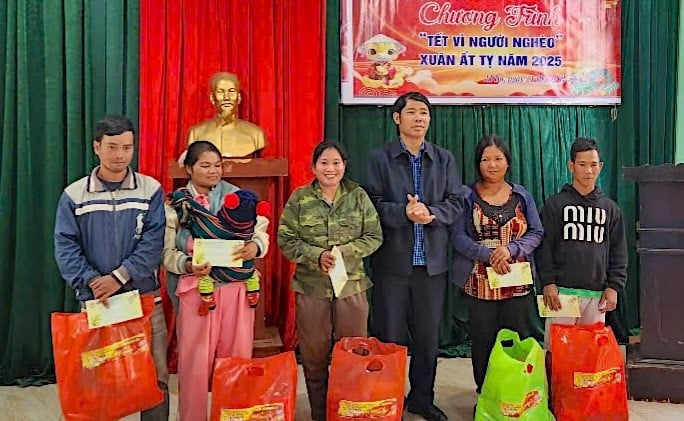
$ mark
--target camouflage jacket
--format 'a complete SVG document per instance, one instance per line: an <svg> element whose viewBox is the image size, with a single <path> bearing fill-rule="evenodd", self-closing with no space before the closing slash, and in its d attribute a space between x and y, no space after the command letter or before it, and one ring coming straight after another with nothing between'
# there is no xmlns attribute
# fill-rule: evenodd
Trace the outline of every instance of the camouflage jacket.
<svg viewBox="0 0 684 421"><path fill-rule="evenodd" d="M338 298L344 298L366 290L373 284L366 275L362 259L373 253L382 244L382 233L378 215L372 203L364 190L355 183L345 179L341 183L332 205L328 204L323 198L317 180L294 191L284 208L279 224L277 238L279 246L287 259L296 263L296 269L293 281L293 288L296 292L320 298L333 299L333 290L329 276L318 267L319 255L326 250L331 250L333 246L338 246L343 256L349 280Z"/></svg>

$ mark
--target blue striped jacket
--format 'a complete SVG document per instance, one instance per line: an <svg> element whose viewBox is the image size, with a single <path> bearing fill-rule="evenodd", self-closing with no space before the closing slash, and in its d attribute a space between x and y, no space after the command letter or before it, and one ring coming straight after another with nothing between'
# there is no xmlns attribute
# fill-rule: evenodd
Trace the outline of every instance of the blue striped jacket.
<svg viewBox="0 0 684 421"><path fill-rule="evenodd" d="M152 292L159 289L158 269L160 265L164 237L165 217L162 188L159 182L152 178L129 170L120 187L113 191L108 191L96 175L99 166L90 174L66 187L58 203L54 234L55 258L62 277L75 290L77 299L84 301L94 298L88 283L98 277L111 274L124 285L118 293L137 289L142 293Z"/></svg>

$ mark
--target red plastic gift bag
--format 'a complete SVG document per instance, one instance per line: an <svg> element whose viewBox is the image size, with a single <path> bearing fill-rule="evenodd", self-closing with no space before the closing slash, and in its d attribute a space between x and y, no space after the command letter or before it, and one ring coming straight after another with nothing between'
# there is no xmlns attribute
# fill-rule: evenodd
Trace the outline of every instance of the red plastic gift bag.
<svg viewBox="0 0 684 421"><path fill-rule="evenodd" d="M151 351L151 329L150 318L155 306L154 297L141 297L143 314L140 318L95 329L89 329L86 313L52 313L51 318L52 339L58 391L61 407L66 420L95 420L99 421L114 420L153 407L162 402L163 396L158 386L155 366Z"/></svg>
<svg viewBox="0 0 684 421"><path fill-rule="evenodd" d="M234 357L218 358L215 364L212 385L211 421L266 421L294 421L297 383L297 363L293 352L287 352L264 358L246 359Z"/></svg>
<svg viewBox="0 0 684 421"><path fill-rule="evenodd" d="M375 338L347 337L337 342L333 348L327 399L327 420L364 420L368 419L388 421L393 420L399 421L402 417L405 386L407 351L406 347L389 343L384 343Z"/></svg>
<svg viewBox="0 0 684 421"><path fill-rule="evenodd" d="M591 325L569 325L553 324L551 328L551 371L552 397L554 413L558 421L628 421L628 409L624 360L612 330L601 323Z"/></svg>

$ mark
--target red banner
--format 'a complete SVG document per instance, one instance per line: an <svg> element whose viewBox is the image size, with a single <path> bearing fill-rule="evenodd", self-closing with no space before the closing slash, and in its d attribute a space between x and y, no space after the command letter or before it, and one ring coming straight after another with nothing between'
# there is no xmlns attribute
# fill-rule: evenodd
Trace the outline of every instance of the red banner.
<svg viewBox="0 0 684 421"><path fill-rule="evenodd" d="M342 5L341 49L342 61L342 102L348 104L389 104L404 92L418 91L429 97L431 102L445 104L488 103L565 104L619 104L621 92L620 36L621 32L621 5L619 0L381 0L343 0Z"/></svg>

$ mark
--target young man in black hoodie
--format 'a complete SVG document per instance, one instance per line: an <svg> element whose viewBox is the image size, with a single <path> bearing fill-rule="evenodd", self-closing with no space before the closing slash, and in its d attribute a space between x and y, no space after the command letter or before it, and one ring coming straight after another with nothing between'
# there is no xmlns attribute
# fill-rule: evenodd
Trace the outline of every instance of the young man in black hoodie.
<svg viewBox="0 0 684 421"><path fill-rule="evenodd" d="M560 192L548 198L540 214L544 229L544 235L541 246L536 250L536 264L543 289L544 302L552 310L559 310L561 306L558 294L575 295L580 299L581 316L577 318L568 317L546 318L545 344L548 349L551 323L584 325L605 321L605 313L616 309L619 290L624 288L626 281L626 271L628 262L625 232L622 212L614 201L604 196L596 181L603 166L596 141L588 138L577 138L571 146L571 160L567 163L572 176L572 184L566 184Z"/></svg>

